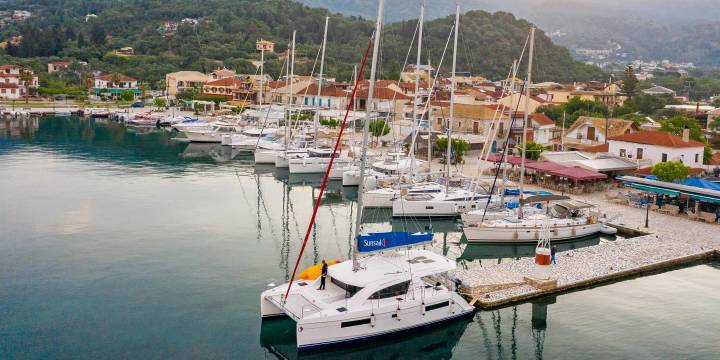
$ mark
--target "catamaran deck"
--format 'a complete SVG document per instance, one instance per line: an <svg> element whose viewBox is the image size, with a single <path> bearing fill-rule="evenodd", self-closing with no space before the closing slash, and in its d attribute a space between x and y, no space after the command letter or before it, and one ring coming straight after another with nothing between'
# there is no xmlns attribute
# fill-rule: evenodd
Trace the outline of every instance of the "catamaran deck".
<svg viewBox="0 0 720 360"><path fill-rule="evenodd" d="M584 198L601 205L601 209L607 213L610 219L617 217L612 224L624 230L631 229L637 233L644 232L650 234L628 239L621 239L611 242L604 242L599 245L557 253L557 265L553 265L551 271L551 281L539 282L531 280L534 267L534 258L525 258L500 264L459 271L456 276L463 282L464 292L477 299L475 305L485 309L503 306L554 293L566 291L671 268L697 261L720 257L720 226L692 221L684 218L650 212L650 228L644 229L645 210L611 203L604 200L601 193Z"/></svg>

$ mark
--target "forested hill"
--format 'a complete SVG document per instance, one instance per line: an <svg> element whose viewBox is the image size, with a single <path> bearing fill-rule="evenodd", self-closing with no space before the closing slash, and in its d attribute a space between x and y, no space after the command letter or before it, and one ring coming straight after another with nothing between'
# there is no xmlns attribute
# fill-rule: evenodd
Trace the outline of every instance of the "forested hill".
<svg viewBox="0 0 720 360"><path fill-rule="evenodd" d="M311 8L289 0L129 0L121 1L99 0L6 1L7 8L31 10L33 14L28 21L6 25L0 33L3 41L22 34L23 40L19 46L8 46L4 61L18 60L42 69L47 58L66 57L80 59L103 71L118 71L155 84L165 73L182 69L208 71L223 65L241 72L255 72L251 61L260 58L255 50L255 41L261 38L276 42L276 52L284 51L293 30L297 30L298 57L307 59L295 67L300 74L309 72L321 41L324 16L331 15L327 53L326 72L341 79L350 79L353 64L358 62L373 28L372 21L330 13L324 9ZM506 13L474 11L461 16L458 70L495 79L504 78L513 57L518 57L531 24ZM536 79L560 81L604 80L605 75L598 69L573 60L565 48L554 45L542 31L537 31ZM404 60L416 26L416 21L388 24L384 34L381 75L389 79L396 76ZM439 60L453 20L451 16L426 23L425 54L436 65ZM277 76L281 63L276 56L269 54L266 67L273 76ZM198 20L197 26L190 23L180 24L175 31L162 28L167 21L179 21L186 18ZM112 56L110 51L126 46L134 47L136 55L131 57ZM10 60L7 55L20 58Z"/></svg>

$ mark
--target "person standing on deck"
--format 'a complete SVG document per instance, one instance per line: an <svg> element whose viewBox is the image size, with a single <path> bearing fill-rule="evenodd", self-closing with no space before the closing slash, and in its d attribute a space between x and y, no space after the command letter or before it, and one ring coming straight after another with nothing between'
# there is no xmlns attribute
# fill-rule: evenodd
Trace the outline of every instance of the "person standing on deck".
<svg viewBox="0 0 720 360"><path fill-rule="evenodd" d="M327 274L328 266L324 259L323 261L322 259L321 277L320 281L321 279L319 290L325 290L325 286Z"/></svg>
<svg viewBox="0 0 720 360"><path fill-rule="evenodd" d="M551 249L551 263L553 264L557 264L556 259L556 254L557 248L556 246L552 246Z"/></svg>

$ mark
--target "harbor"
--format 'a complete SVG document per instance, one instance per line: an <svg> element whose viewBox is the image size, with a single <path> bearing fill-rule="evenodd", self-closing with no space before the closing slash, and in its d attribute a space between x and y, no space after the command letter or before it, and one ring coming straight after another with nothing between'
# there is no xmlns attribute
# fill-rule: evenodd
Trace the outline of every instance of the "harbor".
<svg viewBox="0 0 720 360"><path fill-rule="evenodd" d="M3 271L3 316L2 329L5 341L34 348L34 352L53 353L62 351L69 357L112 352L113 357L134 357L147 351L145 338L153 338L153 354L163 357L189 352L198 357L228 356L297 358L292 321L262 322L257 318L257 293L289 277L288 263L298 254L302 222L321 182L320 176L298 178L269 166L253 165L250 157L226 161L213 156L213 145L169 141L166 131L134 132L117 123L67 118L42 118L36 130L1 136L0 161L6 174L0 182L3 203L14 205L2 208L3 242L2 265L9 269L28 269L21 272ZM600 330L609 335L603 341L617 345L644 342L663 353L689 343L700 355L716 353L710 331L687 335L682 324L693 323L699 329L710 329L715 322L716 284L720 283L717 262L703 264L572 293L551 295L475 313L475 317L412 335L377 341L374 346L354 346L300 357L340 358L407 354L408 348L417 349L417 357L510 356L514 351L518 358L537 358L536 347L543 344L543 357L558 356L574 349L589 358L599 354L583 345L598 335L586 331L604 317ZM348 217L356 211L356 191L334 182L326 195L304 268L325 259L346 259L350 247ZM457 260L464 269L486 268L517 262L517 256L531 263L535 245L466 245L456 220L434 220L435 241L425 248ZM569 262L563 254L575 248L604 246L630 240L616 236L559 243L558 268ZM644 229L644 210L613 204L627 215L626 226ZM367 216L378 220L367 225L386 229L389 213L373 211ZM648 328L638 317L661 315L673 320ZM650 212L650 232L674 217ZM43 334L31 340L13 334L12 328ZM613 330L619 327L639 334L630 339ZM679 308L676 298L691 297L695 301ZM68 328L62 314L72 313L75 326ZM401 230L404 221L396 220L389 224ZM713 225L692 222L710 232ZM113 338L85 331L90 327ZM648 300L655 305L638 313ZM48 206L47 198L54 198L58 205ZM4 347L2 351L17 352L20 348ZM692 232L695 239L703 232Z"/></svg>
<svg viewBox="0 0 720 360"><path fill-rule="evenodd" d="M375 21L354 16L350 27L343 16L289 2L272 3L297 13L295 23L277 22L277 33L263 39L264 28L219 49L205 38L230 31L223 23L232 18L233 29L257 14L206 15L144 28L149 42L111 49L110 34L94 13L77 23L104 57L53 59L70 43L76 57L87 45L84 34L63 28L42 60L0 65L0 229L0 358L275 358L279 359L378 358L580 358L713 358L720 350L716 337L720 288L720 151L719 99L706 93L678 96L676 91L640 80L631 64L617 78L594 64L577 61L534 23L517 21L517 29L492 40L508 45L500 60L474 54L465 32L499 20L482 12L465 13L455 4L453 17L425 20L425 2L419 3L418 21L388 22L384 0L378 0ZM36 56L40 21L18 28L32 13L13 11L10 31L22 34L3 43L10 60ZM151 56L168 58L166 66L157 69L147 55L171 42L179 50L193 33L199 51L166 51ZM96 11L103 15L136 10L119 3ZM479 60L486 72L492 64L492 79L477 74L472 65ZM407 46L404 63L397 60Z"/></svg>

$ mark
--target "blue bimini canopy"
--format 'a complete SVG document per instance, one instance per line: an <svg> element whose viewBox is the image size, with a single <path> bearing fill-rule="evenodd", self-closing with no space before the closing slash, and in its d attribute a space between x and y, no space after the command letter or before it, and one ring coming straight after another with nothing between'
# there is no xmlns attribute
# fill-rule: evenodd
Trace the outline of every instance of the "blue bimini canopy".
<svg viewBox="0 0 720 360"><path fill-rule="evenodd" d="M383 232L379 233L371 233L358 236L358 252L370 252L386 250L399 247L403 247L422 244L433 240L433 234L429 233L390 232Z"/></svg>

